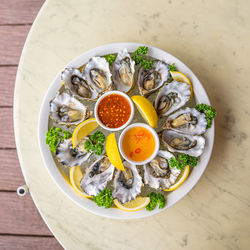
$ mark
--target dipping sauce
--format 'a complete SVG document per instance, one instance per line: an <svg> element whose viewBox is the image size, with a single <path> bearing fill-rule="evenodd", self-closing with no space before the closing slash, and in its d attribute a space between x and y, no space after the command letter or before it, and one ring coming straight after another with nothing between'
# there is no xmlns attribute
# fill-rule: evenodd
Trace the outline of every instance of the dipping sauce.
<svg viewBox="0 0 250 250"><path fill-rule="evenodd" d="M100 102L98 106L97 113L99 119L104 126L111 128L116 128L120 127L126 123L129 119L131 114L131 109L130 104L126 98L121 95L117 94L110 94L103 98Z"/></svg>
<svg viewBox="0 0 250 250"><path fill-rule="evenodd" d="M154 137L154 136L147 128L141 127L132 127L125 133L122 142L122 148L124 153L127 157L129 159L133 161L140 162L144 161L151 157L155 150L156 144Z"/></svg>

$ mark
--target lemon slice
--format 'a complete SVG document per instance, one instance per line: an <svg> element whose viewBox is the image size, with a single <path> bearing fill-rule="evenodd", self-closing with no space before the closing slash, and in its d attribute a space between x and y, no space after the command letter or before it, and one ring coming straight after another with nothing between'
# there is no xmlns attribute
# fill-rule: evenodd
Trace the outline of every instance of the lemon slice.
<svg viewBox="0 0 250 250"><path fill-rule="evenodd" d="M84 192L80 186L80 182L83 177L83 176L80 166L75 166L77 167L71 167L70 170L69 174L70 178L70 182L74 190L80 195L86 198L90 198L93 196L88 195Z"/></svg>
<svg viewBox="0 0 250 250"><path fill-rule="evenodd" d="M138 196L136 199L126 203L122 204L116 199L114 201L115 205L120 209L124 211L133 212L137 211L144 208L149 204L150 200L150 198L148 197L142 197Z"/></svg>
<svg viewBox="0 0 250 250"><path fill-rule="evenodd" d="M88 135L95 129L98 127L98 124L95 118L91 118L89 119L88 119L79 124L75 129L72 135L72 140L73 148L77 146L80 141L82 140Z"/></svg>
<svg viewBox="0 0 250 250"><path fill-rule="evenodd" d="M178 179L177 177L177 180L174 185L170 186L170 188L168 189L163 190L166 191L172 191L178 188L187 178L189 174L190 170L190 166L189 165L185 166L185 167L180 178Z"/></svg>
<svg viewBox="0 0 250 250"><path fill-rule="evenodd" d="M184 74L180 72L176 71L170 71L171 77L172 75L173 80L180 82L186 83L190 85L191 94L190 96L190 100L192 99L193 95L193 87L191 82L188 77Z"/></svg>
<svg viewBox="0 0 250 250"><path fill-rule="evenodd" d="M139 95L136 95L131 97L132 100L135 104L138 110L144 119L151 127L155 128L157 125L158 120L158 116L155 109L150 101L144 97Z"/></svg>
<svg viewBox="0 0 250 250"><path fill-rule="evenodd" d="M115 133L112 133L107 136L107 137L105 145L106 149L106 152L109 159L113 166L114 166L118 169L123 171L125 170L121 159L117 144L116 142Z"/></svg>

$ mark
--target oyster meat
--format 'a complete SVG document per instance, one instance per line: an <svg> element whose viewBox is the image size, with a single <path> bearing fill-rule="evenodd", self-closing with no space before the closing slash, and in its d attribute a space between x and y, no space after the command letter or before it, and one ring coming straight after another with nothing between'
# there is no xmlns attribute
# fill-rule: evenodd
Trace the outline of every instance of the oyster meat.
<svg viewBox="0 0 250 250"><path fill-rule="evenodd" d="M121 203L125 203L130 201L136 198L137 196L141 191L142 183L142 179L138 172L136 165L131 164L125 161L123 163L125 170L125 171L118 170L115 175L114 181L113 186L114 184L114 189L112 194L114 198L117 198Z"/></svg>
<svg viewBox="0 0 250 250"><path fill-rule="evenodd" d="M174 157L174 155L167 151L160 150L157 155L152 161L147 164L143 166L144 170L144 183L155 189L159 189L160 188L164 190L164 189L168 189L170 186L174 184L181 171L175 167L173 168L169 166L169 162L170 158Z"/></svg>
<svg viewBox="0 0 250 250"><path fill-rule="evenodd" d="M72 95L77 96L78 98L83 100L88 99L96 99L98 96L97 92L92 89L88 84L86 80L86 78L81 72L81 71L75 68L67 68L61 73L61 77L64 82L65 86L65 88L69 90L70 91Z"/></svg>
<svg viewBox="0 0 250 250"><path fill-rule="evenodd" d="M190 99L191 93L190 87L189 85L185 83L181 83L176 81L171 81L173 82L169 83L160 90L155 100L154 106L158 114L162 116L166 116L170 114L183 106Z"/></svg>
<svg viewBox="0 0 250 250"><path fill-rule="evenodd" d="M84 145L86 141L87 138L83 140L73 149L72 141L71 137L70 139L65 140L61 143L59 145L57 148L56 153L56 157L59 161L61 163L70 167L76 166L81 164L88 159L91 154L92 153L87 153L87 152Z"/></svg>
<svg viewBox="0 0 250 250"><path fill-rule="evenodd" d="M52 119L61 124L70 125L76 125L88 118L92 115L92 113L88 108L88 107L84 105L75 98L66 93L58 93L54 99L50 101L50 115Z"/></svg>
<svg viewBox="0 0 250 250"><path fill-rule="evenodd" d="M183 133L191 135L200 135L206 132L207 122L204 114L201 113L194 108L186 108L180 110L169 116L164 126L164 129L170 129L180 133Z"/></svg>
<svg viewBox="0 0 250 250"><path fill-rule="evenodd" d="M81 187L86 194L95 196L100 192L106 187L108 182L112 179L114 171L114 167L110 162L108 158L109 157L103 156L95 161L86 171L84 176L80 183Z"/></svg>
<svg viewBox="0 0 250 250"><path fill-rule="evenodd" d="M111 72L110 74L109 64L106 60L105 58L99 57L92 57L88 62L83 70L83 72L89 85L95 89L98 93L102 93L104 92L112 89Z"/></svg>
<svg viewBox="0 0 250 250"><path fill-rule="evenodd" d="M131 58L127 50L128 49L122 49L124 50L118 52L116 59L113 64L112 67L112 76L115 87L118 91L128 92L133 88L134 84L135 63Z"/></svg>
<svg viewBox="0 0 250 250"><path fill-rule="evenodd" d="M196 157L200 156L203 152L205 144L205 138L201 136L194 136L186 134L182 134L178 132L170 130L164 130L162 133L162 140L164 144L165 145L166 145L169 151L172 152L185 153Z"/></svg>
<svg viewBox="0 0 250 250"><path fill-rule="evenodd" d="M163 86L163 85L168 79L170 74L168 64L164 62L159 60L155 60L153 65L151 69L145 70L142 66L140 69L138 73L138 80L137 82L139 90L141 95L145 96L149 95L158 89Z"/></svg>

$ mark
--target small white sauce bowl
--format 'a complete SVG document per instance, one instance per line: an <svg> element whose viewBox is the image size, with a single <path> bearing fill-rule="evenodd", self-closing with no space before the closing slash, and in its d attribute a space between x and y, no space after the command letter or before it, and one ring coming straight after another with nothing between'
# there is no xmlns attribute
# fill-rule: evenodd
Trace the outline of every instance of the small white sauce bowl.
<svg viewBox="0 0 250 250"><path fill-rule="evenodd" d="M134 115L134 106L132 101L128 95L120 91L109 91L103 94L103 95L99 97L95 105L94 111L94 115L99 125L106 130L112 131L116 131L124 129L132 120ZM117 128L111 128L104 125L100 120L98 116L98 106L101 100L105 97L112 94L117 94L122 96L126 98L126 99L129 103L131 110L130 116L127 122L121 126Z"/></svg>
<svg viewBox="0 0 250 250"><path fill-rule="evenodd" d="M119 150L123 158L127 161L132 164L139 165L143 165L153 160L156 156L159 150L160 144L158 135L154 129L148 125L143 123L135 123L133 124L132 124L125 129L124 129L119 138L118 147L119 145ZM128 158L125 154L122 147L122 143L124 138L124 136L129 129L133 128L134 127L141 127L145 128L151 132L154 137L155 141L155 149L153 153L147 160L138 162L136 161L134 161Z"/></svg>

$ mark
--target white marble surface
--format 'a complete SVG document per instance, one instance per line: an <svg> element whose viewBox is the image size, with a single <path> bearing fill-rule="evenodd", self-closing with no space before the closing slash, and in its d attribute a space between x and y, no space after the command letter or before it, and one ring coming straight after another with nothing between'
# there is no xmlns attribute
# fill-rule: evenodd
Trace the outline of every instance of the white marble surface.
<svg viewBox="0 0 250 250"><path fill-rule="evenodd" d="M14 118L16 139L19 157L26 181L35 202L46 222L56 237L66 249L248 249L250 244L250 208L249 128L249 83L250 72L248 55L250 54L250 2L246 0L195 1L172 1L156 0L152 1L132 0L122 1L102 0L48 0L42 9L28 37L22 56L16 81ZM89 49L102 44L122 41L135 41L153 45L174 54L190 67L203 83L215 108L217 109L215 146L212 158L203 177L193 190L181 201L166 211L150 218L132 221L119 221L98 217L83 210L68 199L57 187L47 173L39 152L37 136L37 125L40 106L47 89L54 77L72 58Z"/></svg>

